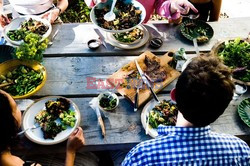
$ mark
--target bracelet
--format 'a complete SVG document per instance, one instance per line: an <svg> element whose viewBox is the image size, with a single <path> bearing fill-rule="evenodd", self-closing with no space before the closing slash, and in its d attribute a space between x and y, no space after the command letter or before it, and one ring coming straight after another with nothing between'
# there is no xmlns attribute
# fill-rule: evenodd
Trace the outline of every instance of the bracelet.
<svg viewBox="0 0 250 166"><path fill-rule="evenodd" d="M60 8L57 6L54 8L59 10L59 16L61 13L61 8Z"/></svg>

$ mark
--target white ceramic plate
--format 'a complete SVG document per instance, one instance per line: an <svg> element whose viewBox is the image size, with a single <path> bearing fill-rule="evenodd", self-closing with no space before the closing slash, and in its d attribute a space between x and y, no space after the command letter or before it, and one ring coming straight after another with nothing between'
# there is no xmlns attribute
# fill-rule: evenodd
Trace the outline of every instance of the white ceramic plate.
<svg viewBox="0 0 250 166"><path fill-rule="evenodd" d="M133 44L126 44L120 43L113 37L113 33L108 33L108 32L106 33L107 39L108 42L112 45L119 48L126 49L135 49L140 47L146 44L148 41L150 37L150 35L147 29L142 25L138 26L143 29L143 37L137 42Z"/></svg>
<svg viewBox="0 0 250 166"><path fill-rule="evenodd" d="M123 1L127 4L128 3L132 3L134 6L142 11L141 15L141 19L138 25L135 25L135 26L128 29L118 30L110 30L100 27L97 22L96 19L94 11L96 8L101 9L106 6L108 5L111 6L112 0L109 0L105 3L99 3L95 5L92 9L90 13L90 18L93 23L100 29L107 32L116 33L120 33L129 31L133 29L137 26L141 24L144 20L146 16L146 11L143 5L137 1L133 0L125 0Z"/></svg>
<svg viewBox="0 0 250 166"><path fill-rule="evenodd" d="M157 104L158 106L158 103L153 99L147 103L144 107L141 114L141 122L145 130L146 130L147 120L149 113ZM156 129L150 127L150 124L148 127L148 133L151 137L156 138L158 135L158 133ZM165 99L165 100L169 100L171 99L169 95L163 94L165 95L158 95L159 100L161 101Z"/></svg>
<svg viewBox="0 0 250 166"><path fill-rule="evenodd" d="M67 129L57 134L57 136L53 139L44 139L42 130L39 128L32 130L28 130L25 134L28 139L38 144L46 145L50 145L57 144L66 140L75 129L79 126L80 122L80 112L76 104L71 101L72 100L66 99L69 100L71 104L70 106L70 110L75 111L75 115L76 119L75 126L72 128L68 126ZM58 98L63 98L65 97L57 96L51 96L49 97L41 98L41 99L34 103L24 112L22 122L22 130L24 130L31 127L35 124L35 125L39 125L35 122L35 117L41 110L45 109L45 103L49 100L55 100Z"/></svg>
<svg viewBox="0 0 250 166"><path fill-rule="evenodd" d="M10 39L7 35L8 31L11 30L15 30L20 28L22 22L26 21L24 20L29 20L31 18L35 20L40 21L45 25L49 27L49 29L47 31L42 37L41 41L42 41L48 37L51 33L52 29L52 27L48 20L40 18L41 17L35 16L26 16L22 17L19 17L15 19L12 20L11 23L6 26L5 27L3 31L4 38L10 43L18 46L22 43L23 43L23 40L18 41L14 41Z"/></svg>

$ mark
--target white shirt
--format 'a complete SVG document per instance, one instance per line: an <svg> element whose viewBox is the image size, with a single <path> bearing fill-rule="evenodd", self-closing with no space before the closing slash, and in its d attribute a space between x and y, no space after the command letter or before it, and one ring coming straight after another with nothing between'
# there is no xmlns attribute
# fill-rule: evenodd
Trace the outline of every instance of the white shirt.
<svg viewBox="0 0 250 166"><path fill-rule="evenodd" d="M53 5L53 0L9 0L9 1L13 8L13 11L12 15L14 19L15 18L19 16L18 12L19 13L27 15L36 15L44 12L51 8Z"/></svg>

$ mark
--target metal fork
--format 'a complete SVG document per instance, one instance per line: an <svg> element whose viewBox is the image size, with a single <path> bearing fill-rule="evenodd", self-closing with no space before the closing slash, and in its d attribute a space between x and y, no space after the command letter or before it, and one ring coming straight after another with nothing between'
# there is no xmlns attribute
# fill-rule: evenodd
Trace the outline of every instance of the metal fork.
<svg viewBox="0 0 250 166"><path fill-rule="evenodd" d="M22 131L17 134L19 136L25 133L26 131L36 129L40 127L40 125L36 126L37 125L33 125L33 126L26 129Z"/></svg>

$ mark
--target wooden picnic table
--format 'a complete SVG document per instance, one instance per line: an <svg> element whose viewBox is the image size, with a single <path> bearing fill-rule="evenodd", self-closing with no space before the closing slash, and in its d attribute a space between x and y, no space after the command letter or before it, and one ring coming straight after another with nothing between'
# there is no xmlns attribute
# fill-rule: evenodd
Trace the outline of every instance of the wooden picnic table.
<svg viewBox="0 0 250 166"><path fill-rule="evenodd" d="M146 135L141 123L140 115L143 105L138 112L133 112L133 105L126 99L120 96L120 103L115 113L109 113L108 117L103 117L106 128L106 137L102 138L100 129L97 123L97 118L94 110L89 107L89 101L101 92L105 91L105 89L89 89L87 80L91 77L103 79L103 80L143 52L149 50L156 54L161 55L165 54L168 50L176 50L182 47L186 49L188 56L194 55L194 49L192 44L181 37L177 26L164 24L159 24L157 26L167 30L168 36L164 44L160 49L152 50L146 45L138 49L132 50L123 50L115 48L110 48L106 49L101 46L98 50L94 51L88 49L86 43L90 39L95 35L93 29L94 25L88 23L84 24L66 24L55 26L53 32L59 27L59 33L55 38L51 47L46 50L45 56L43 64L46 67L48 76L45 86L36 94L29 99L17 100L20 109L24 110L35 100L45 96L58 95L67 97L75 102L78 106L81 112L81 126L83 129L87 145L80 150L85 151L127 149L132 147L138 143L152 138ZM237 106L243 98L249 97L249 92L238 100L232 101L222 116L211 125L213 131L226 133L238 136L244 140L250 141L250 128L242 122L237 113ZM199 47L200 51L209 51L216 42L220 39L231 37L246 37L250 30L250 18L240 18L235 19L224 19L217 22L208 23L214 28L214 36L210 42ZM38 153L39 154L46 153L65 152L65 142L60 144L49 146L44 146L33 143L23 136L15 151L20 154L29 153ZM176 80L159 93L168 95L171 89L175 86ZM154 24L147 24L146 26L151 33L158 32L155 28Z"/></svg>

